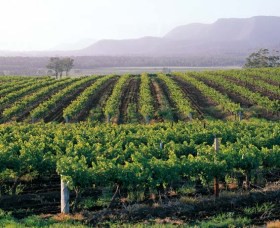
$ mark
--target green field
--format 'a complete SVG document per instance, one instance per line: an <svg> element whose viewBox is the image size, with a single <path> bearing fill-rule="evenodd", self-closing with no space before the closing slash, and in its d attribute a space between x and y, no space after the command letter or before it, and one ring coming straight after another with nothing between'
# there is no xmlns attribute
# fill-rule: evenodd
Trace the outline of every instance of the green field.
<svg viewBox="0 0 280 228"><path fill-rule="evenodd" d="M1 186L0 209L0 226L9 224L31 226L94 226L113 226L117 227L152 226L159 227L165 223L173 226L223 227L255 224L260 225L272 220L279 219L280 133L280 69L247 69L241 70L190 72L186 73L96 76L55 80L49 77L0 77L0 182ZM60 176L71 190L70 199L70 210L77 216L59 218L52 216L60 212ZM214 149L213 144L216 138L219 148Z"/></svg>

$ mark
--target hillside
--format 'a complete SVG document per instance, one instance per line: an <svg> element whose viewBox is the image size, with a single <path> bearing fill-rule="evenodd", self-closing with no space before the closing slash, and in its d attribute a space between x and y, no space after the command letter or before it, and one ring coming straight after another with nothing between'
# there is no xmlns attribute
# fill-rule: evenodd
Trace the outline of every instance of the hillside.
<svg viewBox="0 0 280 228"><path fill-rule="evenodd" d="M84 49L69 51L56 51L24 52L0 52L0 56L30 56L34 57L43 56L130 56L163 57L199 57L203 55L205 57L217 56L245 58L248 54L257 49L264 47L274 49L280 49L280 32L278 28L280 27L280 17L266 16L256 16L256 17L241 19L234 18L228 19L218 19L214 24L206 24L196 23L180 26L175 28L162 37L144 37L137 39L112 40L108 39L98 41Z"/></svg>
<svg viewBox="0 0 280 228"><path fill-rule="evenodd" d="M280 31L275 28L280 28L280 17L275 17L259 16L245 19L220 19L212 24L201 24L197 23L176 27L162 38L156 37L146 37L138 39L120 40L102 40L84 49L79 51L79 55L121 55L119 56L128 55L165 56L170 56L211 55L217 54L222 55L246 55L253 50L261 47L276 48L280 47Z"/></svg>

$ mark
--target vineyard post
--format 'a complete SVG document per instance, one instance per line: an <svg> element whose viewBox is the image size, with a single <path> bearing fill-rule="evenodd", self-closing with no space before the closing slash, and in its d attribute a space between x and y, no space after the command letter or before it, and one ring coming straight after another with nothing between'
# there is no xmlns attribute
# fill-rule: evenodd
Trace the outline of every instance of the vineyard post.
<svg viewBox="0 0 280 228"><path fill-rule="evenodd" d="M219 197L219 181L217 177L214 177L214 193L215 197ZM218 153L219 149L219 140L215 135L214 142L215 158L216 160L216 154Z"/></svg>
<svg viewBox="0 0 280 228"><path fill-rule="evenodd" d="M69 214L69 189L66 183L63 180L61 175L61 213L68 214Z"/></svg>
<svg viewBox="0 0 280 228"><path fill-rule="evenodd" d="M61 213L68 214L69 214L69 189L67 185L63 180L62 175L61 177ZM69 121L69 119L67 115L65 118L66 123L70 122Z"/></svg>
<svg viewBox="0 0 280 228"><path fill-rule="evenodd" d="M160 144L160 148L162 151L163 147L163 142L161 140Z"/></svg>
<svg viewBox="0 0 280 228"><path fill-rule="evenodd" d="M239 119L240 122L242 119L242 112L240 110L238 113Z"/></svg>
<svg viewBox="0 0 280 228"><path fill-rule="evenodd" d="M149 124L150 123L150 119L148 115L147 116L146 114L145 119L146 124Z"/></svg>

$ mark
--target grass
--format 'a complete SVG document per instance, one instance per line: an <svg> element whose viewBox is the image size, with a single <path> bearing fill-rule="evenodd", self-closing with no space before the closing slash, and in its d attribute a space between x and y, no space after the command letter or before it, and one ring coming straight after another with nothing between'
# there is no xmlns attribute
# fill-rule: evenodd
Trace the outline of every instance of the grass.
<svg viewBox="0 0 280 228"><path fill-rule="evenodd" d="M187 224L182 220L174 218L156 219L148 221L144 221L140 223L133 223L111 222L104 222L97 225L100 227L107 227L142 228L148 227L157 228L166 227L164 228L183 227L201 228L236 227L242 227L250 224L251 220L246 217L241 217L237 216L233 213L225 213L213 217L207 220L197 221L191 224ZM85 228L90 226L82 224L85 219L81 214L71 215L66 215L60 214L53 216L41 216L33 215L20 220L13 218L10 213L5 212L0 209L0 227L17 228L35 228L40 227L45 228L49 227L60 228L64 227ZM271 222L271 228L273 225Z"/></svg>
<svg viewBox="0 0 280 228"><path fill-rule="evenodd" d="M221 214L213 217L207 220L199 221L192 223L188 224L184 223L184 221L176 219L167 218L163 219L157 219L149 221L145 221L142 223L129 224L127 223L102 223L101 227L105 227L124 228L144 228L148 227L155 228L173 228L177 227L196 228L223 228L244 227L250 225L251 221L249 218L245 217L235 216L235 214L233 213L224 213L226 214Z"/></svg>
<svg viewBox="0 0 280 228"><path fill-rule="evenodd" d="M34 215L19 220L11 216L11 214L0 209L0 227L11 228L35 228L39 227L46 228L52 227L57 228L63 228L67 227L82 228L89 227L87 226L82 224L82 221L80 217L80 219L75 216L74 217L61 215L56 216L52 217L45 217Z"/></svg>
<svg viewBox="0 0 280 228"><path fill-rule="evenodd" d="M176 217L167 217L162 219L158 218L153 218L139 222L135 221L116 221L110 219L109 221L103 220L103 222L96 224L100 227L106 227L143 228L147 227L158 228L164 227L169 228L177 227L198 228L218 228L247 227L252 225L253 219L256 217L269 214L276 208L276 205L272 203L264 203L262 204L257 204L252 207L247 207L242 210L242 215L240 212L233 212L221 213L214 216L208 217L194 221L189 221L187 222ZM86 218L82 214L66 215L62 214L52 215L35 215L27 217L23 219L15 219L11 214L0 209L0 227L17 228L34 227L56 227L54 228L71 227L83 228L91 226L85 224ZM139 210L144 205L133 205L126 208L128 213L135 210ZM280 222L277 221L267 223L267 227L273 228L274 227L280 227Z"/></svg>
<svg viewBox="0 0 280 228"><path fill-rule="evenodd" d="M193 227L206 228L226 228L231 227L229 228L238 227L243 227L251 224L251 220L248 218L247 217L235 216L235 214L230 212L230 213L221 214L213 217L207 221L204 221L196 223Z"/></svg>
<svg viewBox="0 0 280 228"><path fill-rule="evenodd" d="M196 189L195 189L194 185L185 185L181 187L177 190L178 195L179 194L187 195L190 194L194 194L196 193Z"/></svg>
<svg viewBox="0 0 280 228"><path fill-rule="evenodd" d="M268 202L269 203L264 203L260 205L258 203L256 206L252 207L248 207L244 208L243 212L244 212L245 215L249 216L253 216L267 214L271 212L275 207L276 206L272 203Z"/></svg>

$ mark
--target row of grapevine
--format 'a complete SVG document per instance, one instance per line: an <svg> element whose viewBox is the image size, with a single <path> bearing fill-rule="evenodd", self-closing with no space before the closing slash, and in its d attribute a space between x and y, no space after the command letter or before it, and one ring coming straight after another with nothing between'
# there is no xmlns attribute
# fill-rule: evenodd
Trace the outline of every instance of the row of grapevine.
<svg viewBox="0 0 280 228"><path fill-rule="evenodd" d="M69 78L58 81L56 81L52 84L42 88L36 92L30 95L27 95L17 102L16 102L11 106L3 111L3 117L7 119L15 116L24 112L24 110L31 108L43 98L48 98L52 92L57 90L57 88L62 89L73 81Z"/></svg>
<svg viewBox="0 0 280 228"><path fill-rule="evenodd" d="M149 122L149 119L153 117L155 111L153 105L153 98L151 94L150 85L151 81L148 75L149 74L144 73L141 75L140 94L140 98L139 102L140 106L140 112L147 122Z"/></svg>
<svg viewBox="0 0 280 228"><path fill-rule="evenodd" d="M120 78L116 84L111 95L107 101L104 110L108 121L112 118L118 118L119 116L119 108L121 99L121 95L124 87L130 77L131 76L127 74L120 77Z"/></svg>
<svg viewBox="0 0 280 228"><path fill-rule="evenodd" d="M25 77L17 76L8 76L0 75L0 83L3 84L7 83L8 82L16 81L22 79L23 79L24 81Z"/></svg>
<svg viewBox="0 0 280 228"><path fill-rule="evenodd" d="M157 77L165 82L166 86L167 86L172 99L175 102L178 109L183 115L187 117L191 117L192 114L196 111L192 108L191 103L190 101L186 99L181 89L180 88L171 78L164 74L158 74Z"/></svg>
<svg viewBox="0 0 280 228"><path fill-rule="evenodd" d="M64 108L63 114L64 118L68 118L72 119L77 115L87 106L90 101L90 99L101 87L105 82L114 77L114 75L109 75L107 76L102 77L99 79L95 81L92 85L87 88L78 96L76 100L74 100L65 110Z"/></svg>
<svg viewBox="0 0 280 228"><path fill-rule="evenodd" d="M223 109L228 111L232 113L236 113L242 110L242 109L240 106L240 104L237 104L231 101L227 96L222 94L216 90L208 86L202 82L190 76L190 74L186 73L176 73L175 75L187 81L197 88L205 97L210 97L211 100L215 102L223 108Z"/></svg>
<svg viewBox="0 0 280 228"><path fill-rule="evenodd" d="M42 81L38 81L30 83L30 85L23 88L19 90L9 93L3 97L0 98L0 105L3 107L12 103L24 96L41 88L48 85L51 85L54 81L55 80L49 78Z"/></svg>
<svg viewBox="0 0 280 228"><path fill-rule="evenodd" d="M280 111L280 101L275 100L271 100L267 97L263 96L259 93L250 91L250 90L244 87L235 84L231 82L230 82L222 76L221 76L217 74L214 75L211 73L204 72L206 73L195 74L194 76L201 79L206 79L211 81L223 87L228 91L230 91L239 94L250 101L258 105L267 111L278 112Z"/></svg>
<svg viewBox="0 0 280 228"><path fill-rule="evenodd" d="M268 79L272 81L274 81L280 83L280 69L278 68L263 68L261 69L246 69L245 72L250 74L252 76L257 76L264 79Z"/></svg>
<svg viewBox="0 0 280 228"><path fill-rule="evenodd" d="M229 71L221 71L213 73L216 74L226 77L232 77L241 81L252 84L253 85L258 87L276 94L280 95L280 89L278 86L272 85L263 81L254 79L252 76L252 74L250 74L245 71L246 72L240 71L236 71L230 70L232 71L227 70Z"/></svg>
<svg viewBox="0 0 280 228"><path fill-rule="evenodd" d="M274 168L280 168L280 127L278 123L251 121L253 122L224 122L218 121L208 122L206 129L201 122L194 121L188 124L182 123L175 124L171 128L171 124L143 125L126 125L114 126L103 124L91 127L85 124L73 124L69 125L57 124L13 125L0 125L0 176L3 177L2 183L13 180L15 181L28 175L29 179L38 175L43 176L56 173L62 176L68 187L75 190L76 194L91 186L108 188L118 185L122 188L124 193L130 191L144 191L148 189L152 192L161 188L165 190L176 189L183 184L193 185L199 178L205 186L210 184L214 177L223 179L227 176L234 177L236 171L243 174L250 179L252 171L269 171ZM214 134L222 138L219 152L215 153L212 145ZM164 147L158 146L162 140Z"/></svg>
<svg viewBox="0 0 280 228"><path fill-rule="evenodd" d="M125 122L142 121L139 114L141 114L147 122L151 117L156 121L163 121L168 119L181 120L194 115L203 115L200 109L197 105L200 94L186 94L187 89L176 82L180 79L162 74L155 75L142 74L139 81L139 76L135 76L130 80L128 75L122 76L118 82L114 85L113 92L107 101L105 105L97 104L98 108L95 115L94 110L88 111L85 106L95 106L88 103L91 98L95 97L94 93L98 90L98 84L86 89L90 84L90 79L72 79L74 84L68 85L60 91L56 90L56 85L57 81L47 77L37 78L27 77L20 79L9 77L0 83L0 102L1 120L8 121L10 118L17 119L24 117L31 111L31 116L35 121L43 118L60 120L63 110L65 119L66 116L74 121L79 118L86 119L86 115L91 116L99 116L102 122L104 118L104 114L115 123L119 116ZM236 113L242 110L239 104L232 102L238 100L246 104L254 105L250 108L245 110L245 118L258 115L268 119L278 119L280 106L278 86L269 80L263 80L253 76L255 71L263 75L278 71L272 70L259 71L250 69L248 70L238 70L188 73L184 74L180 73L176 76L179 76L200 91L205 97L210 97L214 104L209 103L209 105L219 105L212 110L207 108L203 103L200 108L211 115L216 108L232 113ZM232 118L227 115L219 115L218 118ZM133 93L139 88L139 98ZM252 86L256 85L256 90L261 92L254 92ZM121 98L125 98L125 102L121 102ZM132 104L128 103L135 103L136 99L139 104ZM135 90L130 94L129 90ZM213 83L213 86L206 86ZM72 105L68 105L72 100ZM110 86L114 83L108 83ZM235 83L231 81L239 81ZM119 113L121 109L123 113ZM266 114L264 110L268 111Z"/></svg>
<svg viewBox="0 0 280 228"><path fill-rule="evenodd" d="M31 111L31 117L34 119L42 119L46 117L50 111L56 107L61 100L62 102L64 98L72 94L75 90L89 82L97 78L95 77L97 76L93 76L91 77L87 77L79 79L75 79L75 82L65 88L52 96L52 97L42 103L36 108Z"/></svg>
<svg viewBox="0 0 280 228"><path fill-rule="evenodd" d="M49 77L47 76L42 76L38 77L30 76L32 77L26 76L1 76L0 74L0 84L3 84L13 82L23 81L30 80L45 79Z"/></svg>
<svg viewBox="0 0 280 228"><path fill-rule="evenodd" d="M6 88L5 87L5 86L9 87L10 86L14 86L14 85L19 83L24 82L30 81L38 79L39 78L31 78L33 77L25 78L20 79L22 80L18 79L10 80L4 80L4 82L2 77L0 77L0 89Z"/></svg>
<svg viewBox="0 0 280 228"><path fill-rule="evenodd" d="M0 89L0 97L5 96L5 95L10 93L16 91L25 87L27 87L35 83L40 83L40 80L31 78L27 78L26 80L12 81L8 83L1 84Z"/></svg>

